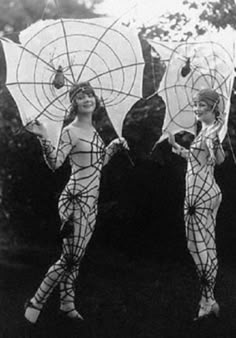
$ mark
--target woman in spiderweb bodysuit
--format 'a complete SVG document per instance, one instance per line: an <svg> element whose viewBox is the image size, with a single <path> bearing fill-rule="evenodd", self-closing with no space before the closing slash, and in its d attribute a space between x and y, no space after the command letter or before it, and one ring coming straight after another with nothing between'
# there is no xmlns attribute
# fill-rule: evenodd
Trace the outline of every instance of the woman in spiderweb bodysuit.
<svg viewBox="0 0 236 338"><path fill-rule="evenodd" d="M186 149L176 143L173 134L169 134L169 141L174 152L187 159L186 188L184 210L186 233L188 248L196 265L201 287L201 297L199 305L199 310L195 320L204 318L212 314L219 316L219 306L214 297L214 289L218 266L215 238L215 228L217 212L221 202L221 192L214 178L214 165L224 162L224 152L219 140L218 133L221 128L223 123L218 108L219 100L219 96L216 91L209 89L201 89L194 101L194 111L202 126L201 130L192 143L189 150Z"/></svg>
<svg viewBox="0 0 236 338"><path fill-rule="evenodd" d="M73 85L70 91L70 99L72 103L72 107L76 113L76 117L71 124L64 128L60 140L59 149L55 149L47 138L46 130L43 124L37 121L30 124L28 130L38 136L41 143L45 160L49 167L54 170L61 166L68 155L71 167L71 173L70 178L60 197L58 205L59 213L62 223L61 231L63 239L62 250L61 256L57 262L50 267L34 296L26 303L25 310L25 318L32 323L36 322L41 311L49 296L55 287L59 284L60 288L60 312L65 316L74 319L83 319L75 307L74 300L75 296L74 291L74 284L79 272L79 267L87 245L93 233L97 214L97 206L101 173L102 168L117 151L123 147L127 149L127 142L123 139L115 139L106 147L92 124L92 115L99 103L94 91L88 82L81 83Z"/></svg>

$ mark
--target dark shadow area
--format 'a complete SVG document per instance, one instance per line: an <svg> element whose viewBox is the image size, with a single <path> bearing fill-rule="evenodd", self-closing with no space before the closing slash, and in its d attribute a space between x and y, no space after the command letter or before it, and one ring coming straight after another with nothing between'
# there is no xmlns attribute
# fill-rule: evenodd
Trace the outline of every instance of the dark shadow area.
<svg viewBox="0 0 236 338"><path fill-rule="evenodd" d="M31 326L26 323L23 316L23 305L26 299L32 295L51 263L59 256L60 248L57 224L53 224L53 232L48 225L40 229L28 228L29 237L25 236L25 247L19 244L2 246L1 252L0 313L1 337L13 338L40 337L124 338L185 337L216 337L233 338L236 333L235 315L236 311L235 233L234 193L236 186L236 177L228 173L233 173L234 163L229 157L216 171L216 176L223 193L223 201L217 218L217 242L220 265L217 282L216 295L221 307L221 316L219 320L210 317L207 321L196 323L191 320L195 315L199 298L199 285L192 260L187 251L185 239L183 217L184 182L185 162L169 152L169 145L164 142L158 150L158 159L162 158L166 165L155 160L155 153L152 160L137 160L133 168L125 153L116 156L104 170L103 174L96 229L81 266L80 275L76 285L77 289L77 306L86 320L76 325L62 319L58 314L59 298L56 289L46 306L36 326ZM54 177L54 189L59 191L67 171L66 167ZM56 218L56 197L55 195L48 206L48 215L52 215L51 225ZM36 230L40 236L36 246L36 240L30 242L30 235Z"/></svg>

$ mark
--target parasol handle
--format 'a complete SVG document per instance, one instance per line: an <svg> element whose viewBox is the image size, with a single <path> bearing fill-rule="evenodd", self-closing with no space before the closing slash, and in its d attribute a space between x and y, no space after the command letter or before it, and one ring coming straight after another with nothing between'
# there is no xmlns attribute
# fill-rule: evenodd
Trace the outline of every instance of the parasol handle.
<svg viewBox="0 0 236 338"><path fill-rule="evenodd" d="M129 150L130 149L124 148L122 150L127 157L132 167L136 166L135 165L134 161L133 160L130 155ZM119 135L118 137L121 142L121 138Z"/></svg>

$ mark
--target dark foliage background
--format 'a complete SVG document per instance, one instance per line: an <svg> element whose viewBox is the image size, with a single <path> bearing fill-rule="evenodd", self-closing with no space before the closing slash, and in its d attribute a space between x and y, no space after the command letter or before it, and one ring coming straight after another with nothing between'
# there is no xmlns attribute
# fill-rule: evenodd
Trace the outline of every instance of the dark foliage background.
<svg viewBox="0 0 236 338"><path fill-rule="evenodd" d="M165 140L152 151L153 145L160 136L165 110L163 99L156 95L151 100L139 100L127 114L123 128L123 134L130 146L130 156L135 163L134 167L126 153L118 153L103 170L96 229L82 264L79 285L79 306L90 320L78 329L61 321L55 312L58 300L54 295L46 307L38 328L28 328L23 321L22 303L34 291L47 266L57 258L60 251L59 229L60 225L57 209L57 200L71 172L67 162L53 174L44 163L39 143L35 137L24 131L13 99L4 85L6 68L3 52L0 45L0 303L0 337L12 338L27 337L78 337L78 332L81 337L113 338L184 337L210 337L233 338L236 332L235 319L236 312L235 299L236 214L235 209L236 176L234 152L236 148L236 82L232 93L228 135L223 144L226 154L226 161L216 169L216 177L224 196L217 219L217 241L220 269L216 291L223 309L223 319L219 322L209 322L195 327L188 319L193 317L199 290L192 260L186 249L183 216L185 161L172 153L168 144ZM0 30L2 35L17 41L18 32L39 19L66 17L86 18L96 16L95 5L103 0L84 1L70 0L47 1L43 0L0 0ZM171 30L178 30L189 20L183 12L164 16L164 23L148 27L141 27L139 35L146 63L144 75L143 98L147 97L157 89L163 73L163 69L157 59L151 58L150 49L144 38L158 36L165 40L169 39ZM205 30L201 23L207 22L216 27L235 26L236 6L234 0L221 0L206 3L195 29L183 35L183 40L195 34L204 34ZM94 117L94 124L107 145L116 135L102 107ZM185 132L177 136L179 142L188 148L192 137ZM198 8L199 2L184 0L187 7Z"/></svg>
<svg viewBox="0 0 236 338"><path fill-rule="evenodd" d="M170 249L184 243L182 208L184 189L184 179L185 163L170 152L170 148L165 141L151 153L155 141L160 137L165 108L162 98L157 95L148 101L140 100L128 113L124 124L123 133L131 147L130 155L136 166L132 166L127 156L122 153L116 156L103 171L98 222L96 235L104 246L113 245L130 252L144 254L148 251L163 250L159 246ZM58 242L59 221L57 211L57 199L68 178L69 168L67 162L54 175L45 165L38 140L23 130L15 103L4 85L5 77L5 65L3 52L0 48L0 77L1 81L0 110L0 172L1 206L1 230L11 241L50 245ZM46 2L30 1L13 1L11 7L7 1L1 1L0 27L6 36L17 39L17 31L39 18L43 11L45 17L70 16L75 12L77 17L90 17L95 15L93 11L96 2L91 2L89 8L83 3L79 5L74 1L58 1L58 7L46 6ZM235 115L236 99L233 92L229 126L230 139L226 138L224 145L227 155L225 164L216 170L225 196L229 196L229 199L234 200L234 179L235 165L231 148L236 147L236 119ZM143 92L144 98L151 94L158 86L164 71L158 60L151 58L150 48L144 38L164 33L158 26L140 28L140 38L146 63L144 75ZM95 117L95 124L106 144L116 135L105 112L102 107ZM191 140L190 135L182 133L178 138L181 143L188 146ZM209 21L213 22L214 5L211 13L209 8ZM230 184L224 184L231 172ZM229 0L229 4L234 11L235 7ZM204 20L208 19L205 11ZM6 16L10 17L6 23ZM181 21L177 15L177 22Z"/></svg>

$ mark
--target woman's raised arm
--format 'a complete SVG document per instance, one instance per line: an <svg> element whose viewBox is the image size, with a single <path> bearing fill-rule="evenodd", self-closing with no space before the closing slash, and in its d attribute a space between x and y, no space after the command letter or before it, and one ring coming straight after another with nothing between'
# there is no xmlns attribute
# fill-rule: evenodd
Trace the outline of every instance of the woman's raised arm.
<svg viewBox="0 0 236 338"><path fill-rule="evenodd" d="M178 144L175 140L175 138L173 134L169 132L168 131L169 136L168 137L168 141L169 143L172 147L172 151L178 155L179 155L184 158L186 159L188 158L189 150L182 146Z"/></svg>
<svg viewBox="0 0 236 338"><path fill-rule="evenodd" d="M42 147L44 159L49 168L54 171L60 167L64 162L66 158L72 149L74 143L72 135L68 127L64 128L61 135L58 147L53 146L51 142L48 138L47 131L45 127L41 122L37 121L33 121L27 125L26 129L37 136L39 140Z"/></svg>

